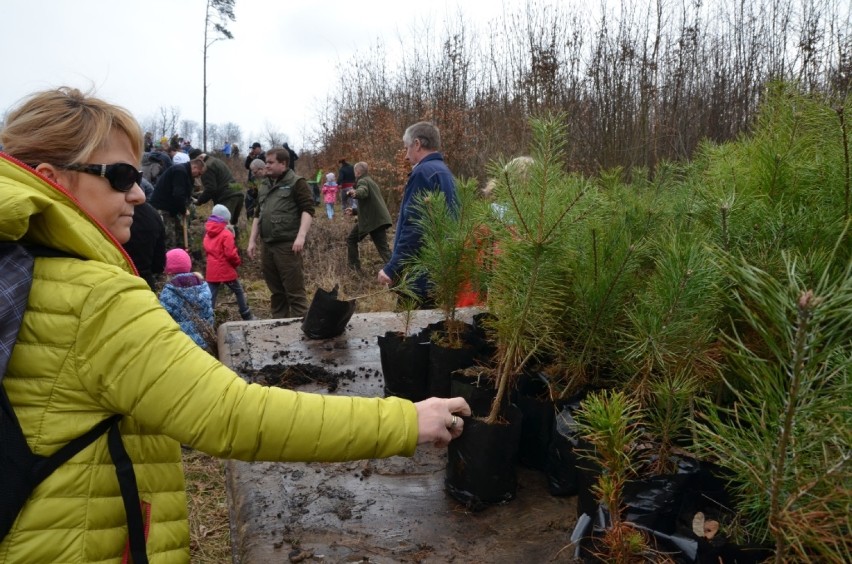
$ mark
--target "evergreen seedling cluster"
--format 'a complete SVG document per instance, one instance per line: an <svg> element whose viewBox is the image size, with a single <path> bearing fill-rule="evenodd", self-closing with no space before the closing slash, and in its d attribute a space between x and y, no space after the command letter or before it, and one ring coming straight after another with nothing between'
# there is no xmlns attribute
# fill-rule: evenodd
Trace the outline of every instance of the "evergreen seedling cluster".
<svg viewBox="0 0 852 564"><path fill-rule="evenodd" d="M852 495L852 387L852 240L850 236L848 131L845 122L852 100L846 98L837 109L783 85L770 85L752 134L721 146L705 141L691 164L661 162L654 172L639 168L603 170L593 182L569 171L562 117L532 118L530 159L496 162L488 169L493 182L484 207L475 199L460 206L474 213L450 216L435 199L422 227L435 243L420 257L433 279L434 295L450 319L461 280L473 280L487 292L488 329L494 340L496 396L487 422L500 423L516 378L528 368L548 373L552 397L567 396L585 385L611 390L590 396L582 408L581 429L603 471L595 491L614 523L605 543L617 561L645 550L643 536L621 521L620 498L628 480L673 472L675 456L689 452L723 466L729 473L737 515L721 520L724 537L770 545L779 561L851 561L848 514ZM459 278L441 266L459 268ZM485 261L481 239L489 240Z"/></svg>

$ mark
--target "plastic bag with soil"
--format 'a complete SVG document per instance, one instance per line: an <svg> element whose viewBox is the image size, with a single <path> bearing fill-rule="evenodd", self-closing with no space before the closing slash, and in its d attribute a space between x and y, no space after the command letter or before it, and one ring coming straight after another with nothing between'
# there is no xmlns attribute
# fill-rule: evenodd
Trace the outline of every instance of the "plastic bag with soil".
<svg viewBox="0 0 852 564"><path fill-rule="evenodd" d="M533 373L525 372L520 378L515 396L515 404L521 409L523 416L519 454L519 461L526 467L537 470L545 470L548 459L548 452L553 431L555 415L554 403L550 397L550 386L548 378L544 373L538 372Z"/></svg>
<svg viewBox="0 0 852 564"><path fill-rule="evenodd" d="M394 396L405 398L415 402L424 400L429 397L428 383L429 358L429 349L428 342L422 342L424 337L419 335L406 336L398 332L386 332L384 336L377 336L383 377L385 397Z"/></svg>
<svg viewBox="0 0 852 564"><path fill-rule="evenodd" d="M509 406L506 411L505 421L501 423L489 424L482 420L471 417L464 417L464 431L460 437L452 441L448 447L445 486L449 495L473 511L480 511L492 504L504 503L515 498L517 491L517 479L516 466L522 419L521 411L515 406Z"/></svg>
<svg viewBox="0 0 852 564"><path fill-rule="evenodd" d="M724 525L734 518L732 497L729 492L731 486L724 470L714 465L685 458L677 458L677 473L628 482L624 491L624 520L645 534L646 539L656 552L663 552L674 563L701 564L756 564L764 561L772 555L770 547L751 544L736 544L725 534ZM600 550L600 540L610 523L609 516L602 504L595 506L596 501L589 490L601 470L584 458L577 467L580 486L578 501L578 520L571 538L575 544L576 556L589 556Z"/></svg>
<svg viewBox="0 0 852 564"><path fill-rule="evenodd" d="M677 516L677 534L695 539L699 545L695 562L702 564L755 564L766 561L774 552L770 546L753 543L739 543L732 538L731 528L745 528L745 523L737 523L735 491L737 486L732 474L725 468L703 460L695 473L691 474L684 485L684 492L680 509Z"/></svg>
<svg viewBox="0 0 852 564"><path fill-rule="evenodd" d="M589 390L584 390L574 396L559 402L558 411L554 419L554 426L545 469L549 493L554 496L569 496L576 495L578 491L578 477L577 473L578 455L576 451L578 447L579 433L574 415L579 408L582 401L586 396Z"/></svg>
<svg viewBox="0 0 852 564"><path fill-rule="evenodd" d="M492 403L496 395L496 391L493 384L493 380L482 376L471 376L465 375L464 371L454 373L451 377L450 388L450 397L463 397L467 402L474 417L483 417L487 416L491 409Z"/></svg>
<svg viewBox="0 0 852 564"><path fill-rule="evenodd" d="M324 339L336 337L343 333L356 308L356 300L337 300L339 285L335 285L331 291L326 291L321 288L317 289L307 313L300 328L309 339Z"/></svg>

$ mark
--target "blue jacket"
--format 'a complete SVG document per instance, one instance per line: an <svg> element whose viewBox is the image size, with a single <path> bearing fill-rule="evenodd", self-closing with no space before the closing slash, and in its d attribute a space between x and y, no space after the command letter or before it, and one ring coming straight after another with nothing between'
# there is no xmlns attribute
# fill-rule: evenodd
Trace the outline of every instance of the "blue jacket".
<svg viewBox="0 0 852 564"><path fill-rule="evenodd" d="M392 280L397 280L401 275L404 267L403 262L408 258L417 254L421 245L421 234L415 224L417 216L413 203L417 194L427 191L442 191L449 206L454 209L457 205L455 181L452 174L444 162L441 153L435 152L426 156L412 169L405 187L396 228L393 252L390 260L383 270ZM427 293L427 279L425 275L413 281L413 290L420 298L425 298Z"/></svg>

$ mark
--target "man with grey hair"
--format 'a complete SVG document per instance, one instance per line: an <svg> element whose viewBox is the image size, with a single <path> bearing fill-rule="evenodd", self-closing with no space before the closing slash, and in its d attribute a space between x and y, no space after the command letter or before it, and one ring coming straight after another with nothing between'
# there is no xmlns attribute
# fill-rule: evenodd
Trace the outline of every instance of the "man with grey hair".
<svg viewBox="0 0 852 564"><path fill-rule="evenodd" d="M348 261L349 267L361 273L361 268L358 246L359 242L369 234L382 260L386 263L390 260L391 254L388 245L386 232L392 223L390 215L378 185L370 176L367 162L359 162L354 165L354 172L356 179L355 187L348 190L347 197L357 200L357 207L346 208L345 213L349 215L357 214L357 223L347 237Z"/></svg>
<svg viewBox="0 0 852 564"><path fill-rule="evenodd" d="M456 205L456 189L454 177L444 162L441 152L440 132L434 124L427 122L418 122L408 127L403 136L403 142L406 152L406 159L414 165L403 193L396 230L393 252L391 258L378 274L378 282L387 285L393 284L401 278L404 260L417 254L421 245L421 234L416 225L417 212L413 204L416 196L424 192L443 192L448 205L454 209ZM412 290L419 297L419 308L429 308L435 306L427 294L427 277L423 275L412 281Z"/></svg>

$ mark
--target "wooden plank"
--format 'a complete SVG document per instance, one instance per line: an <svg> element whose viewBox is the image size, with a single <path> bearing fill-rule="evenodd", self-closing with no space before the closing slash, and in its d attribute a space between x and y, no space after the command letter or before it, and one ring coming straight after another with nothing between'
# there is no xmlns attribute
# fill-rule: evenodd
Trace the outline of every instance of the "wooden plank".
<svg viewBox="0 0 852 564"><path fill-rule="evenodd" d="M293 550L305 550L324 562L525 562L570 561L568 550L558 553L567 543L576 518L575 498L554 498L547 493L544 473L519 468L518 498L509 503L472 514L444 492L446 450L422 445L414 456L343 463L264 463L226 462L226 482L230 503L234 563L283 562ZM383 395L377 336L389 330L403 330L402 316L392 313L355 314L343 335L329 340L309 340L302 334L299 320L274 320L222 324L219 335L220 358L231 367L245 372L273 365L314 364L335 371L354 371L355 379L341 381L337 394L375 396ZM411 333L441 318L437 311L417 311L412 324ZM466 310L461 317L469 320L475 311Z"/></svg>

